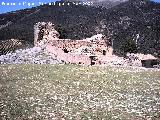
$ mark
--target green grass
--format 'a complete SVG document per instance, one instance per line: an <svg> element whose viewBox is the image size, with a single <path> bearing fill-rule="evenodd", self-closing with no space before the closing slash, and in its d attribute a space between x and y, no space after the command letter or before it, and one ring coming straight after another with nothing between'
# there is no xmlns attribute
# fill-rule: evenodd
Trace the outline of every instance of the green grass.
<svg viewBox="0 0 160 120"><path fill-rule="evenodd" d="M5 120L38 120L56 120L60 119L71 120L145 120L160 120L160 71L156 70L149 69L149 70L137 68L109 67L89 67L73 65L0 65L0 119Z"/></svg>

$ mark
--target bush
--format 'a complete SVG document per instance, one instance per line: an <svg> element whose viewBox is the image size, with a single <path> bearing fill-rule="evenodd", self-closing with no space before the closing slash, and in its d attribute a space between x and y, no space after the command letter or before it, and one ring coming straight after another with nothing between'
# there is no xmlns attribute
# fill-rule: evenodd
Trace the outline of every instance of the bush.
<svg viewBox="0 0 160 120"><path fill-rule="evenodd" d="M127 38L127 40L125 40L125 42L121 45L121 49L122 53L126 54L127 52L131 53L135 53L139 50L137 50L137 46L135 42L132 38Z"/></svg>

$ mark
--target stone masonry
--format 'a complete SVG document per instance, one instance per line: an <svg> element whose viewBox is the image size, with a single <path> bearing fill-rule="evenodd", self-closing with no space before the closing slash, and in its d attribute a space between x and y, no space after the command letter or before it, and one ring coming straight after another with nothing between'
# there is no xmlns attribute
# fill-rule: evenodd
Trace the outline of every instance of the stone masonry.
<svg viewBox="0 0 160 120"><path fill-rule="evenodd" d="M40 46L45 44L45 46L48 52L54 53L57 57L58 59L62 60L67 63L83 64L88 65L94 64L98 64L102 63L102 62L98 60L105 56L112 56L112 51L113 51L112 47L108 46L108 42L105 36L101 34L99 34L95 35L90 38L88 38L81 40L62 39L59 39L59 33L54 29L54 25L53 24L49 22L48 23L42 22L38 22L34 27L35 31L34 36L35 34L34 42L35 46Z"/></svg>
<svg viewBox="0 0 160 120"><path fill-rule="evenodd" d="M37 46L39 46L36 44L43 40L43 42L45 42L49 40L58 39L60 35L54 28L54 24L50 23L52 22L45 23L47 22L39 22L35 24L34 27L34 45Z"/></svg>
<svg viewBox="0 0 160 120"><path fill-rule="evenodd" d="M115 55L113 55L113 48L110 46L108 41L104 35L100 34L95 35L90 38L88 38L81 40L61 39L59 39L60 34L54 29L54 24L53 24L49 22L48 23L42 22L38 22L34 27L34 34L35 38L34 39L34 43L36 47L43 47L49 52L53 54L57 57L58 60L61 60L66 63L89 65L117 65L132 66L136 66L141 67L142 65L141 61L145 59L143 59L140 57L137 58L139 59L131 59L135 57L131 57L134 55L129 55L128 58L119 57ZM144 57L146 56L145 54Z"/></svg>

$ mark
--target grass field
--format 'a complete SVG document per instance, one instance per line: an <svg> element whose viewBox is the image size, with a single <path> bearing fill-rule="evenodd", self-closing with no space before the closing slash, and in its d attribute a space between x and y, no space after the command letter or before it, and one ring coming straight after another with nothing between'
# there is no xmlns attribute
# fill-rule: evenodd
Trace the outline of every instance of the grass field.
<svg viewBox="0 0 160 120"><path fill-rule="evenodd" d="M139 69L134 68L102 67L94 66L96 67L89 67L73 65L0 65L0 120L160 120L160 71L153 70Z"/></svg>

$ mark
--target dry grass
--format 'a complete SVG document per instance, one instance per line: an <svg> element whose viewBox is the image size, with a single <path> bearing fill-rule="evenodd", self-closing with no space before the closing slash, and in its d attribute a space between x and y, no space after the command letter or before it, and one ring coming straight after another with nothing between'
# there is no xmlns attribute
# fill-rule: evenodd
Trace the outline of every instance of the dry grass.
<svg viewBox="0 0 160 120"><path fill-rule="evenodd" d="M0 65L0 118L3 120L38 120L72 120L70 119L77 120L160 120L160 71L141 69L130 68L104 67L88 67L72 65L4 65Z"/></svg>

